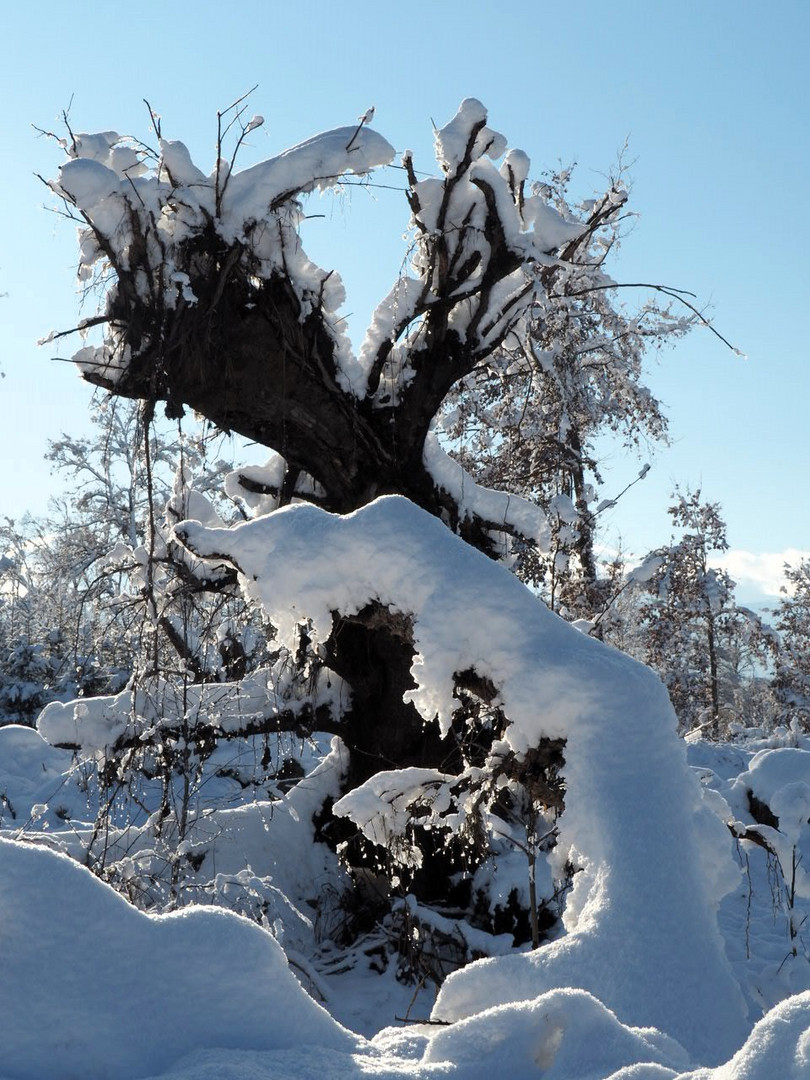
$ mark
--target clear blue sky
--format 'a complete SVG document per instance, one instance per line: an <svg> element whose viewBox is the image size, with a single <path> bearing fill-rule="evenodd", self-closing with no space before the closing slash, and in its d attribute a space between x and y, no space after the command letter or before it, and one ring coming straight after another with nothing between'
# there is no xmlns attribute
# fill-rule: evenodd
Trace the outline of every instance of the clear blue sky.
<svg viewBox="0 0 810 1080"><path fill-rule="evenodd" d="M150 1L45 1L5 8L0 63L3 138L0 142L0 190L4 211L0 250L0 368L1 515L41 512L58 483L42 460L48 438L86 428L90 389L53 355L70 355L69 343L37 349L34 340L77 319L74 228L41 207L55 203L33 174L54 175L57 148L36 136L31 124L52 129L69 103L75 130L107 130L149 137L144 97L161 115L165 136L185 140L202 167L212 164L217 110L258 82L251 108L266 117L243 162L258 160L325 128L350 123L372 103L378 107L374 124L396 147L415 150L417 167L431 169L431 120L444 124L464 96L477 96L489 107L490 123L531 156L535 170L577 161L580 193L597 188L628 137L635 209L642 215L613 272L620 280L660 282L691 290L712 307L717 328L749 356L738 359L707 332L697 332L652 365L648 382L667 405L674 445L655 454L650 476L627 496L609 524L633 551L643 552L668 539L667 501L674 483L697 486L724 506L732 546L757 556L810 547L810 504L806 491L808 371L807 338L810 157L808 123L810 4L805 0L718 0L488 3L472 0L283 3L251 0L233 6L202 0L185 7ZM401 266L407 209L400 191L354 191L310 208L327 216L311 222L306 240L311 257L343 273L355 336ZM608 462L606 496L621 488L641 463L614 452Z"/></svg>

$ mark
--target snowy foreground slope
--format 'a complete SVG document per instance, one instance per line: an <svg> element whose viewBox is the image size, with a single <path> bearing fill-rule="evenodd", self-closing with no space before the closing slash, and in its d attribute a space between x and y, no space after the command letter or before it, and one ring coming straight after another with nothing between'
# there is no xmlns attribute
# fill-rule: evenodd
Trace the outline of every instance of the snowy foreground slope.
<svg viewBox="0 0 810 1080"><path fill-rule="evenodd" d="M748 814L749 793L773 809L779 825L758 826L783 863L801 861L806 845L810 794L807 750L787 746L748 753L693 746L691 770L664 689L648 669L585 637L550 613L511 575L459 541L439 522L400 498L385 498L346 518L298 505L227 531L185 522L178 534L198 556L230 559L282 635L292 636L302 610L325 639L333 611L356 612L372 599L414 616L413 702L429 722L449 723L454 673L471 666L493 681L511 725L505 737L518 753L543 736L566 739L566 793L556 857L580 867L566 905L563 936L540 949L479 960L446 979L433 1009L434 1024L385 1029L369 1040L342 1027L301 988L273 934L236 914L211 907L188 907L168 915L144 915L72 859L45 846L46 840L77 852L78 825L61 830L49 798L71 758L30 731L0 728L0 794L15 806L15 820L40 819L36 845L0 838L0 1080L146 1080L263 1080L306 1077L541 1077L559 1080L802 1080L810 1076L810 993L797 901L810 893L799 864L788 941L774 913L769 940L751 890L746 901L728 820L756 829ZM97 719L90 701L50 713L46 731ZM300 832L266 829L267 844L304 863L293 845L305 835L305 815L298 815ZM735 944L740 902L749 910L742 950ZM753 854L748 863L750 890L762 885ZM249 819L260 805L230 812ZM750 955L761 957L761 968L750 975Z"/></svg>
<svg viewBox="0 0 810 1080"><path fill-rule="evenodd" d="M544 1077L550 1080L775 1080L804 1080L810 1073L810 991L787 1000L762 1019L733 1060L720 1068L685 1071L688 1056L673 1040L655 1029L625 1026L593 996L579 989L554 990L528 1001L487 1009L453 1026L387 1029L369 1041L342 1028L300 988L272 936L244 918L212 908L193 908L172 915L148 916L134 910L116 893L66 856L19 842L0 840L0 943L3 964L0 997L2 1080L79 1080L146 1080L280 1080L284 1078L437 1077Z"/></svg>

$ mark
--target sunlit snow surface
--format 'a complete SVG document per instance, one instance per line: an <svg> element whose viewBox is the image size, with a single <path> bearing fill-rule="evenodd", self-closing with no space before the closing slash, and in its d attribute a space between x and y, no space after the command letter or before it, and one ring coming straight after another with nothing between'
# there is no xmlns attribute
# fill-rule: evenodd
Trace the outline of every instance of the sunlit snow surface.
<svg viewBox="0 0 810 1080"><path fill-rule="evenodd" d="M295 506L227 531L184 522L178 532L198 556L227 556L242 570L246 584L289 640L304 612L324 639L330 632L332 610L351 614L373 599L414 616L414 702L429 722L450 723L454 672L473 666L494 682L511 725L506 736L518 752L543 735L566 738L566 804L557 853L580 867L566 908L564 936L539 950L472 963L445 981L432 1015L451 1024L386 1029L371 1040L349 1033L309 998L287 969L283 952L267 931L229 912L201 907L163 916L143 915L78 864L41 846L0 842L0 1079L5 1080L137 1080L229 1080L322 1077L540 1077L562 1080L803 1080L810 1074L810 990L784 999L750 1032L757 1005L749 988L744 999L734 975L745 959L726 955L715 917L732 918L746 886L725 820L737 818L754 827L745 805L749 790L783 810L786 842L805 843L805 751L786 746L724 762L720 749L693 744L691 771L662 685L647 669L579 633L552 614L511 575L456 539L441 523L400 498L389 497L342 519L308 506ZM15 823L47 803L71 757L18 728L0 730L0 781L17 802ZM298 814L275 820L278 867L301 860L308 810L303 786ZM243 819L242 841L249 861L261 858L262 831L251 840L248 807L227 812ZM752 919L753 952L765 931ZM762 1005L776 981L761 981ZM240 853L222 848L223 867ZM283 890L295 894L295 882L279 880Z"/></svg>
<svg viewBox="0 0 810 1080"><path fill-rule="evenodd" d="M41 848L0 839L0 985L2 1080L222 1080L354 1080L393 1077L530 1080L806 1080L810 1063L810 992L788 999L767 1015L727 1066L684 1072L686 1052L661 1032L624 1026L604 1005L582 990L554 990L533 1000L484 1011L452 1027L388 1028L369 1041L344 1030L308 997L287 969L281 950L270 935L248 921L216 909L193 908L174 915L148 916L134 910L119 895L70 859Z"/></svg>

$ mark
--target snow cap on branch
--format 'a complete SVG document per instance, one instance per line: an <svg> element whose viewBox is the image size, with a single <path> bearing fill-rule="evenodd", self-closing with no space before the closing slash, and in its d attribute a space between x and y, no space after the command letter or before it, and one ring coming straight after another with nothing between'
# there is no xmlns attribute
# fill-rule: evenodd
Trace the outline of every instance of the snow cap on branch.
<svg viewBox="0 0 810 1080"><path fill-rule="evenodd" d="M435 132L436 157L443 170L449 174L454 173L465 159L471 138L478 127L472 149L472 159L477 158L486 153L495 160L506 151L506 140L504 136L486 126L487 110L481 102L474 98L467 98L462 101L454 118L442 128Z"/></svg>

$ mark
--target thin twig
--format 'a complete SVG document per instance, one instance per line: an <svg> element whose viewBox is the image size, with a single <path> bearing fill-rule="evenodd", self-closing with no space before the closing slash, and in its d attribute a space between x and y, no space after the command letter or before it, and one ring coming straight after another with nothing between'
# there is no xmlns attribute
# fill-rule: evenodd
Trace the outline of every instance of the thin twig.
<svg viewBox="0 0 810 1080"><path fill-rule="evenodd" d="M717 330L701 311L684 297L689 296L695 297L695 294L689 291L659 284L645 283L611 283L591 286L566 294L569 297L577 297L591 292L604 291L616 288L642 288L654 290L677 300L690 310L699 319L701 324L709 330L736 355L743 357L746 355L736 347Z"/></svg>
<svg viewBox="0 0 810 1080"><path fill-rule="evenodd" d="M153 129L158 139L161 139L161 121L159 116L155 113L147 99L143 98L144 103L148 110Z"/></svg>

